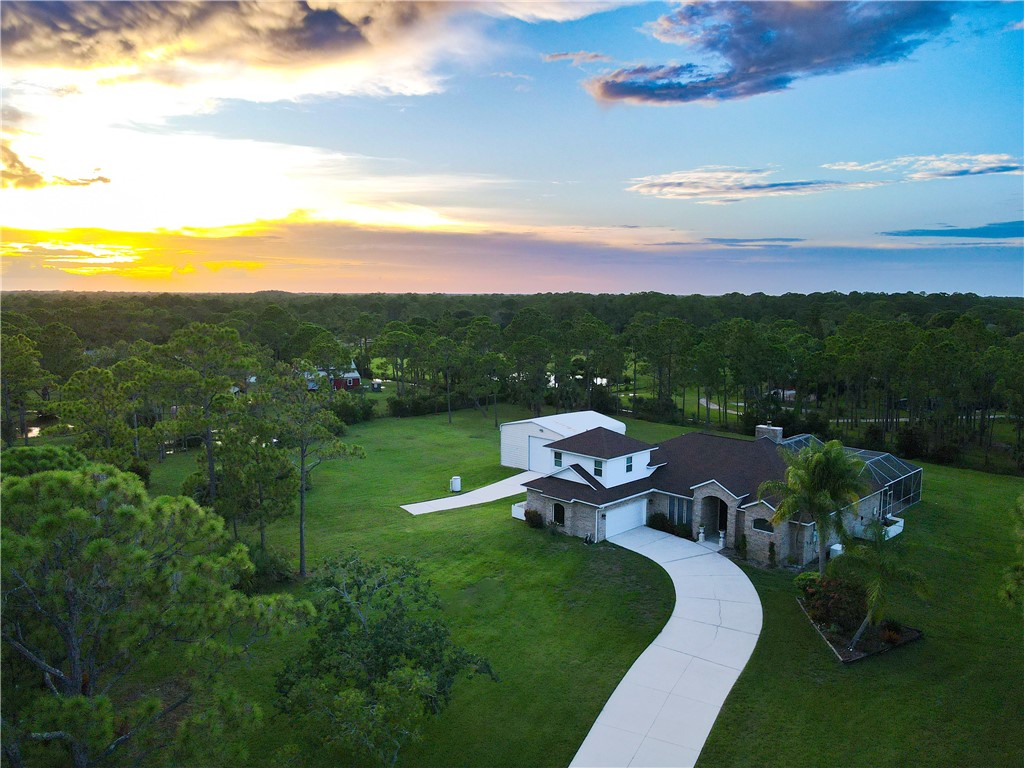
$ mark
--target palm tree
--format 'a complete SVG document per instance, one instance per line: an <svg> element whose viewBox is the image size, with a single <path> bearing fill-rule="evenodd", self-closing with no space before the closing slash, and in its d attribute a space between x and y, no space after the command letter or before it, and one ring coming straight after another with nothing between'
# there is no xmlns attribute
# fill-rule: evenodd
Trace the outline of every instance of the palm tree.
<svg viewBox="0 0 1024 768"><path fill-rule="evenodd" d="M923 580L920 574L902 564L896 544L888 544L886 528L881 520L874 520L867 527L867 540L847 549L846 554L850 566L861 576L865 589L867 605L866 616L851 641L849 650L853 650L868 625L877 624L884 616L889 592L896 581L910 582L919 595L923 595Z"/></svg>
<svg viewBox="0 0 1024 768"><path fill-rule="evenodd" d="M772 519L773 524L780 524L802 514L809 516L815 523L818 539L819 572L823 577L825 572L827 545L832 533L837 532L844 538L845 533L839 510L858 501L868 487L860 477L864 463L847 453L839 441L831 441L820 447L807 446L797 453L785 451L781 454L787 465L785 480L769 480L760 484L758 491L758 500L771 496L778 496L781 500L775 505L776 511Z"/></svg>

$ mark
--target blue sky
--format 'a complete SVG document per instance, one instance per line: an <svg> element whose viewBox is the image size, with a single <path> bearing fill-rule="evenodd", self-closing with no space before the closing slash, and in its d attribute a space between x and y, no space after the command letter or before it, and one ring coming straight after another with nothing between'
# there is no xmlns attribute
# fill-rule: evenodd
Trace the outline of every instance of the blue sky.
<svg viewBox="0 0 1024 768"><path fill-rule="evenodd" d="M3 3L4 289L533 292L658 290L675 293L907 290L1023 295L1024 3L384 3L277 3L243 9L227 3Z"/></svg>

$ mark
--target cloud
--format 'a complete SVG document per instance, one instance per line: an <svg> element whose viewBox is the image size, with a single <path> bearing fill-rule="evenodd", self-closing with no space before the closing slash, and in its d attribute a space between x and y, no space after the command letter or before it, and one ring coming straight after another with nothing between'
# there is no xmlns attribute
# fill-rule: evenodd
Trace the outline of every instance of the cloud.
<svg viewBox="0 0 1024 768"><path fill-rule="evenodd" d="M995 239L1024 238L1024 220L992 223L977 227L958 227L948 226L938 229L916 229L882 232L882 235L893 237L950 237Z"/></svg>
<svg viewBox="0 0 1024 768"><path fill-rule="evenodd" d="M1007 173L1016 174L1024 173L1024 162L1021 158L1006 154L945 154L943 155L907 156L865 163L847 162L840 162L823 165L828 169L859 172L900 172L909 180L923 180Z"/></svg>
<svg viewBox="0 0 1024 768"><path fill-rule="evenodd" d="M637 4L646 0L589 0L583 3L576 0L521 0L509 2L495 2L491 0L472 4L483 12L491 15L512 17L527 22L555 21L560 22L573 21L620 7Z"/></svg>
<svg viewBox="0 0 1024 768"><path fill-rule="evenodd" d="M1024 164L1020 158L1005 154L962 154L953 154L901 157L864 163L846 161L824 164L822 168L841 172L887 174L887 177L861 181L815 179L788 181L770 181L773 170L718 166L706 166L695 169L633 179L627 190L666 199L692 200L703 204L725 204L753 198L790 195L805 195L838 190L866 189L902 183L998 174L1024 174Z"/></svg>
<svg viewBox="0 0 1024 768"><path fill-rule="evenodd" d="M610 57L603 54L581 50L573 52L561 52L546 54L542 56L543 61L548 62L564 61L567 60L577 67L585 63L589 63L605 61L611 61Z"/></svg>
<svg viewBox="0 0 1024 768"><path fill-rule="evenodd" d="M703 243L728 247L743 248L759 248L763 247L774 248L788 248L791 244L796 243L805 242L805 238L783 237L753 238L716 238L712 237L703 239Z"/></svg>
<svg viewBox="0 0 1024 768"><path fill-rule="evenodd" d="M881 182L849 182L828 180L769 181L768 177L775 172L770 170L717 166L706 166L697 169L643 177L632 180L632 185L626 190L666 199L692 200L707 204L725 204L753 198L778 196L805 195L835 190L865 188L876 186Z"/></svg>
<svg viewBox="0 0 1024 768"><path fill-rule="evenodd" d="M797 80L897 62L908 58L915 50L950 27L958 3L910 2L689 2L647 26L650 33L663 42L684 45L719 68L693 63L627 67L593 78L584 85L599 100L663 104L730 100L785 90Z"/></svg>
<svg viewBox="0 0 1024 768"><path fill-rule="evenodd" d="M4 3L2 53L11 65L37 64L46 66L93 67L115 65L158 57L158 61L259 60L265 65L294 66L313 59L345 55L358 48L397 37L419 26L429 16L448 12L442 5L427 3L344 3L126 2L13 2Z"/></svg>
<svg viewBox="0 0 1024 768"><path fill-rule="evenodd" d="M40 173L27 166L13 150L7 140L2 140L0 144L0 158L3 166L0 185L4 188L27 189L37 189L48 186L69 186L74 187L87 186L97 183L109 183L110 179L103 176L98 176L91 178L70 179L60 176L56 176L48 180Z"/></svg>
<svg viewBox="0 0 1024 768"><path fill-rule="evenodd" d="M35 189L46 185L42 175L30 168L21 161L19 157L9 146L8 141L3 141L0 145L0 157L3 165L2 176L2 187L7 188Z"/></svg>
<svg viewBox="0 0 1024 768"><path fill-rule="evenodd" d="M627 243L597 245L591 240L554 239L536 231L459 233L368 229L324 222L279 222L264 234L221 237L142 231L67 230L57 233L6 229L0 264L6 290L130 290L223 292L271 289L301 292L341 290L356 293L387 292L529 293L572 290L594 293L652 291L671 293L725 293L739 290L771 293L829 291L839 284L852 291L956 291L1006 295L1007 286L1019 286L1023 275L1019 247L988 243L962 247L896 242L885 248L839 247L820 244L795 245L786 251L746 249L738 251L695 242L685 250L660 251ZM46 253L33 252L30 246L82 252L82 263L48 261ZM106 256L139 256L134 261L107 261ZM102 262L83 261L92 253Z"/></svg>

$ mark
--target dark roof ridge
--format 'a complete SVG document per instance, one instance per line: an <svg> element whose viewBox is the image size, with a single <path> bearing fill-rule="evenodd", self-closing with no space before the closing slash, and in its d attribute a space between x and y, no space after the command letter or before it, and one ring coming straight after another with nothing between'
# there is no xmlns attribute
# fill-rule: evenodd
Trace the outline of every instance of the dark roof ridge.
<svg viewBox="0 0 1024 768"><path fill-rule="evenodd" d="M549 449L557 451L564 451L604 460L611 459L657 449L657 445L652 445L603 427L597 427L581 433L546 444Z"/></svg>

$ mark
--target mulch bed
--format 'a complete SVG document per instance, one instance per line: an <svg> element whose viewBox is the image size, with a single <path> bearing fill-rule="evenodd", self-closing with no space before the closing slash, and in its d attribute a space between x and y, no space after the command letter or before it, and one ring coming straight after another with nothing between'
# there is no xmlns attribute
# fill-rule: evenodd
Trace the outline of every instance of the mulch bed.
<svg viewBox="0 0 1024 768"><path fill-rule="evenodd" d="M882 629L878 626L869 626L862 635L855 650L850 651L848 647L855 632L836 631L831 627L814 622L809 615L801 598L796 599L808 620L833 651L839 660L845 664L851 663L886 652L924 637L923 632L915 628L903 626L898 638L882 639Z"/></svg>

